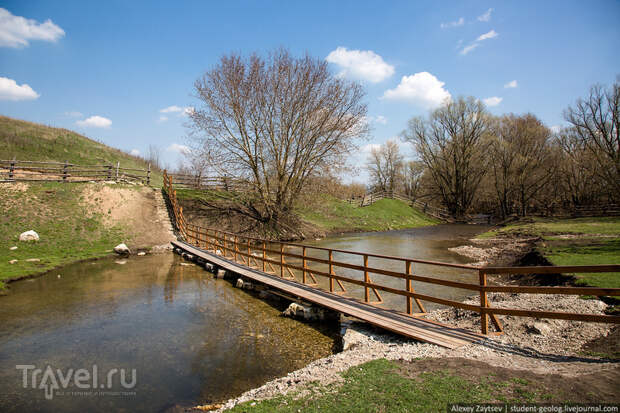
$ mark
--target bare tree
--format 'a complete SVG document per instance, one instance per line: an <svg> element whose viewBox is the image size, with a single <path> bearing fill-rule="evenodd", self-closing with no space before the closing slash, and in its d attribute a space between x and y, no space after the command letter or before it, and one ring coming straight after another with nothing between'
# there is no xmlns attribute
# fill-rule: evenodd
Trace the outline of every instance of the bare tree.
<svg viewBox="0 0 620 413"><path fill-rule="evenodd" d="M367 162L367 168L370 173L373 186L377 189L384 191L394 191L398 182L402 178L402 174L404 163L404 159L400 151L398 143L392 140L388 140L385 144L381 145L377 148L373 148Z"/></svg>
<svg viewBox="0 0 620 413"><path fill-rule="evenodd" d="M161 167L161 148L156 145L152 144L151 143L148 147L148 151L146 157L146 161L148 161L154 167L160 169Z"/></svg>
<svg viewBox="0 0 620 413"><path fill-rule="evenodd" d="M506 115L496 121L490 147L490 166L498 202L503 218L512 212L512 205L518 204L521 215L526 216L528 205L547 184L555 171L552 151L550 145L551 132L541 121L531 114L527 114L522 116Z"/></svg>
<svg viewBox="0 0 620 413"><path fill-rule="evenodd" d="M456 100L447 102L441 107L432 112L427 119L416 117L411 119L406 130L401 135L404 140L413 143L420 158L424 164L442 201L454 216L461 217L465 214L472 203L481 180L485 172L485 153L488 145L487 136L489 129L489 116L483 104L473 97L465 98L460 97Z"/></svg>
<svg viewBox="0 0 620 413"><path fill-rule="evenodd" d="M422 186L422 180L425 170L423 162L411 160L406 163L403 174L403 183L405 194L413 201L418 199Z"/></svg>
<svg viewBox="0 0 620 413"><path fill-rule="evenodd" d="M611 191L616 194L620 194L620 75L614 84L608 89L598 85L591 87L589 96L585 99L578 99L575 105L565 109L564 118L573 126L576 135L590 152L596 162L598 175L606 181Z"/></svg>
<svg viewBox="0 0 620 413"><path fill-rule="evenodd" d="M307 56L294 59L287 50L279 49L263 58L255 54L246 59L234 54L222 57L219 64L195 82L195 92L202 105L189 114L193 125L193 135L199 144L198 149L221 174L231 175L246 182L249 191L225 207L230 211L246 216L276 231L291 214L294 204L309 177L334 169L343 163L344 157L354 146L354 138L366 136L367 132L365 117L368 108L362 101L365 93L360 85L332 75L328 69L325 61Z"/></svg>

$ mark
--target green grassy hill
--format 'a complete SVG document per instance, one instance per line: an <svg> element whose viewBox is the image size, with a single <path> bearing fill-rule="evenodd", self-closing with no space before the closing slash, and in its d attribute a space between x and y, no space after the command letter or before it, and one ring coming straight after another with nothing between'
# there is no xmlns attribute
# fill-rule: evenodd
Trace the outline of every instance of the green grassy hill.
<svg viewBox="0 0 620 413"><path fill-rule="evenodd" d="M21 160L70 162L75 164L90 165L113 164L120 162L121 167L141 169L147 167L148 163L142 159L90 139L70 130L52 127L6 117L0 115L0 159L6 160L13 159ZM153 171L152 178L152 185L160 186L162 181L160 171Z"/></svg>

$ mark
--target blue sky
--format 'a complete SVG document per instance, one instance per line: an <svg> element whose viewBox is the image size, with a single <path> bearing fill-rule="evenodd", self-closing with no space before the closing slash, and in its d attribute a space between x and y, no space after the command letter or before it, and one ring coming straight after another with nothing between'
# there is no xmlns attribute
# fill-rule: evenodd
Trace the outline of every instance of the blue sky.
<svg viewBox="0 0 620 413"><path fill-rule="evenodd" d="M176 166L179 146L186 144L183 109L198 103L192 96L193 81L215 64L223 53L265 52L284 45L297 55L307 52L316 57L327 58L334 73L361 81L366 88L369 118L373 128L372 139L362 145L379 144L399 134L410 117L425 114L447 96L472 95L489 103L492 114L533 112L550 126L562 125L562 111L596 83L611 84L620 72L620 1L405 1L401 2L327 1L188 1L166 2L112 1L2 1L0 13L0 114L55 126L69 128L119 148L144 153L150 143L161 147L168 166ZM352 161L363 162L363 150Z"/></svg>

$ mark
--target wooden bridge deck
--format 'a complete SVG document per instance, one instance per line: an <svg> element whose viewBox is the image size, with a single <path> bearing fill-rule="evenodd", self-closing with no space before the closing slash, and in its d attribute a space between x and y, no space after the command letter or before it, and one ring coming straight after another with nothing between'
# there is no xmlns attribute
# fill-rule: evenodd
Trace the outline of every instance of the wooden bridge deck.
<svg viewBox="0 0 620 413"><path fill-rule="evenodd" d="M485 339L484 335L432 321L407 315L396 311L379 308L355 299L338 295L294 281L277 277L232 261L181 241L172 241L172 245L219 267L279 290L303 300L359 319L379 327L410 338L449 348L454 348Z"/></svg>

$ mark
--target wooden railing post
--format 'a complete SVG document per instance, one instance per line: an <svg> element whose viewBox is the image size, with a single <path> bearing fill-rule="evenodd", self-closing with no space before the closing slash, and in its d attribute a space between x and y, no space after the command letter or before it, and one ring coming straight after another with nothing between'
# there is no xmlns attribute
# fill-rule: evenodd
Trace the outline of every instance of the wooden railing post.
<svg viewBox="0 0 620 413"><path fill-rule="evenodd" d="M63 177L62 175L63 182L67 182L68 174L68 161L65 161L63 168Z"/></svg>
<svg viewBox="0 0 620 413"><path fill-rule="evenodd" d="M13 160L10 162L9 175L9 179L12 179L14 177L15 163L16 163L15 160Z"/></svg>
<svg viewBox="0 0 620 413"><path fill-rule="evenodd" d="M369 289L368 285L369 281L368 266L368 255L364 254L363 256L364 264L364 272L365 298L365 302L369 302Z"/></svg>
<svg viewBox="0 0 620 413"><path fill-rule="evenodd" d="M488 307L488 300L486 291L481 288L487 286L487 281L486 274L483 269L480 269L479 272L480 297L480 302L481 324L481 330L482 334L488 334L488 316L486 312L486 307Z"/></svg>
<svg viewBox="0 0 620 413"><path fill-rule="evenodd" d="M111 180L112 176L112 166L113 165L110 164L106 165L107 171L107 180Z"/></svg>
<svg viewBox="0 0 620 413"><path fill-rule="evenodd" d="M148 165L147 174L146 184L149 185L150 185L151 166L150 162Z"/></svg>
<svg viewBox="0 0 620 413"><path fill-rule="evenodd" d="M238 259L238 253L237 255L238 247L238 238L235 234L234 239L234 259L236 263Z"/></svg>
<svg viewBox="0 0 620 413"><path fill-rule="evenodd" d="M303 260L303 266L302 264L303 269L302 282L304 284L306 284L306 261L306 246L303 246L302 250Z"/></svg>
<svg viewBox="0 0 620 413"><path fill-rule="evenodd" d="M248 255L247 260L248 266L250 266L250 257L252 256L251 249L250 240L248 237L247 242L247 251Z"/></svg>
<svg viewBox="0 0 620 413"><path fill-rule="evenodd" d="M280 274L281 278L283 278L284 266L284 244L280 243Z"/></svg>
<svg viewBox="0 0 620 413"><path fill-rule="evenodd" d="M334 276L333 269L333 252L330 248L329 253L329 284L330 292L334 293L334 281L333 274Z"/></svg>
<svg viewBox="0 0 620 413"><path fill-rule="evenodd" d="M406 309L408 314L411 315L413 314L412 303L412 297L408 296L406 302ZM412 263L411 261L406 261L406 273L407 275L411 275L412 273L411 269ZM412 280L410 279L406 279L406 291L408 292L412 292Z"/></svg>
<svg viewBox="0 0 620 413"><path fill-rule="evenodd" d="M262 243L262 271L265 272L266 270L266 261L265 263L266 255L266 243L264 240Z"/></svg>

